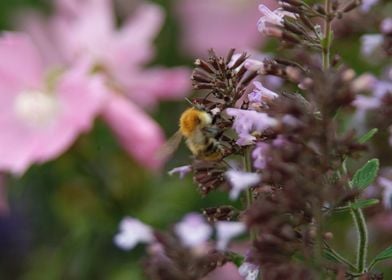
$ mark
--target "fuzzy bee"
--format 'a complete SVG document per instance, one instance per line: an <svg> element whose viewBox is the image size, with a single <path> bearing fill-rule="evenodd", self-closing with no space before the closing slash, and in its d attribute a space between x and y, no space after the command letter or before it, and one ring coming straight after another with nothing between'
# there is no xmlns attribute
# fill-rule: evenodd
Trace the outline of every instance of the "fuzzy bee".
<svg viewBox="0 0 392 280"><path fill-rule="evenodd" d="M168 141L163 149L163 154L170 155L178 147L183 137L186 139L186 145L195 157L202 160L214 161L222 159L224 155L224 151L223 147L217 139L216 136L216 130L213 125L213 118L211 114L200 108L192 107L184 111L181 116L179 122L179 129Z"/></svg>

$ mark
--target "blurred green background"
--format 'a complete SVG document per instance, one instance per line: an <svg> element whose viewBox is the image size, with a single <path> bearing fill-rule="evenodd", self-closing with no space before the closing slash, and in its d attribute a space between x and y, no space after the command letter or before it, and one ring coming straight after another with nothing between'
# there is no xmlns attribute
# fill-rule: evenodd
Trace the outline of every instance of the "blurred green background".
<svg viewBox="0 0 392 280"><path fill-rule="evenodd" d="M152 176L129 157L121 148L107 126L98 119L93 129L89 134L81 136L69 151L54 161L38 166L34 166L21 178L7 177L6 183L10 212L0 218L0 279L52 280L57 279L93 279L134 280L143 279L140 262L144 250L141 245L131 252L125 252L115 247L112 241L120 220L125 216L130 215L158 228L166 229L189 211L199 211L204 207L228 203L226 194L218 192L212 193L206 198L201 199L190 177L180 181L176 176L170 177L165 172ZM194 58L185 56L179 49L179 25L173 13L172 7L176 1L156 0L167 11L165 24L156 41L157 53L154 64L171 66L178 65L187 65L191 67ZM0 5L0 30L12 30L12 20L15 13L25 8L34 8L50 13L50 1L36 0L17 0L7 1L1 0ZM176 131L178 117L187 105L183 102L164 102L152 114L169 136ZM346 60L360 73L370 69L375 72L380 72L381 67L367 64L362 59L358 59L358 36L347 38L335 46ZM348 241L354 239L349 216L343 215L331 223L331 229L346 228L336 239L337 247L343 248L346 255L352 255L355 245ZM177 166L187 164L189 154L183 144L166 167L166 171ZM276 49L276 42L270 42L265 49L272 51ZM372 247L370 253L374 254L386 243ZM389 268L384 266L383 271L388 272Z"/></svg>

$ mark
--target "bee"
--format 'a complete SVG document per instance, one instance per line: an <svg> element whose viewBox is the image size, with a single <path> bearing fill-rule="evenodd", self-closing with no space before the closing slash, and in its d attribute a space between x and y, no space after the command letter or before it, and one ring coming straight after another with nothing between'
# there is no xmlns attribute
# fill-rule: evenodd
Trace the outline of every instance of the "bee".
<svg viewBox="0 0 392 280"><path fill-rule="evenodd" d="M182 139L185 138L186 145L195 157L202 160L215 161L222 159L224 155L224 148L216 138L217 132L213 125L213 118L211 114L200 108L196 107L191 107L183 112L179 120L179 129L167 142L163 150L165 155L171 154L179 145Z"/></svg>

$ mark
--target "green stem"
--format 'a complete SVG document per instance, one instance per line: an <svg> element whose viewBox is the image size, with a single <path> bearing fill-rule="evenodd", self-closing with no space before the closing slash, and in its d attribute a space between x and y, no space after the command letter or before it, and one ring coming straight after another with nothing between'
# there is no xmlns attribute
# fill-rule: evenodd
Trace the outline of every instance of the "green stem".
<svg viewBox="0 0 392 280"><path fill-rule="evenodd" d="M251 153L251 152L250 148L247 148L244 155L244 167L246 172L252 172ZM246 208L248 208L252 205L253 201L253 193L251 188L248 188L246 191ZM253 228L250 232L250 237L252 243L254 241L256 237L256 233L254 229Z"/></svg>
<svg viewBox="0 0 392 280"><path fill-rule="evenodd" d="M357 230L358 238L358 244L356 256L356 260L357 272L361 273L365 272L366 266L367 253L368 243L368 235L365 218L361 209L351 209L351 213Z"/></svg>
<svg viewBox="0 0 392 280"><path fill-rule="evenodd" d="M347 265L352 271L356 271L356 267L348 260L336 251L326 242L324 242L326 249L332 255L341 263L343 263Z"/></svg>
<svg viewBox="0 0 392 280"><path fill-rule="evenodd" d="M323 70L326 70L330 68L330 57L331 35L331 20L330 16L331 10L331 4L332 4L331 0L325 0L325 9L326 13L324 25L324 40L322 44L322 62Z"/></svg>

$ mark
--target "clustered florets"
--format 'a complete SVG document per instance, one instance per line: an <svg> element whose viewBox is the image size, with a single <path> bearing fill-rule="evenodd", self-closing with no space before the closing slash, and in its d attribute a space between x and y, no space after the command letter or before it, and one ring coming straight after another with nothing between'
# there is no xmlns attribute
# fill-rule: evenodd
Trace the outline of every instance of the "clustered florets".
<svg viewBox="0 0 392 280"><path fill-rule="evenodd" d="M294 52L299 62L278 58L266 58L262 61L250 57L245 53L236 54L233 48L224 59L211 50L208 59L197 59L192 76L193 87L202 93L192 100L193 106L201 108L213 117L212 127L217 130L216 137L226 151L220 161L203 160L194 157L189 165L172 170L183 176L190 171L201 194L205 195L218 189L229 193L229 199L236 200L246 193L246 205L242 210L229 205L206 208L202 212L210 224L215 224L217 241L212 251L202 251L204 259L214 259L209 270L227 261L235 262L232 252L225 251L231 238L248 230L251 236L251 245L238 272L247 279L257 279L260 269L264 279L316 279L321 274L338 279L349 279L356 276L347 264L334 263L324 258L323 250L331 250L327 242L334 236L324 226L325 220L337 209L343 209L356 201L360 194L360 190L351 188L352 183L346 169L345 162L347 158L356 158L366 148L353 130L339 132L338 112L351 110L356 107L368 110L377 108L390 109L392 103L390 83L385 83L369 76L356 76L355 72L340 61L339 56L329 62L329 40L318 25L313 23L313 18L321 18L327 26L334 18L341 18L362 3L355 0L346 2L334 1L325 8L319 5L310 5L298 0L280 0L280 8L273 11L261 4L259 9L263 15L257 24L259 31L270 36L281 38L285 46L300 47ZM187 225L176 226L176 234L156 237L161 242L174 270L181 268L184 275L191 275L189 262L182 264L181 248L173 248L176 238L186 235ZM260 80L267 75L278 77L293 85L288 91L277 92L267 88ZM211 230L198 218L192 217L194 228L209 236ZM303 52L306 47L323 53L323 59ZM386 192L391 192L391 181L385 178L379 180L379 184L384 185ZM361 271L363 279L379 279L377 274ZM387 21L382 28L384 33L390 36L391 23ZM358 95L370 88L374 89L374 96L369 97ZM157 268L156 260L161 255L153 254L148 264ZM194 265L204 273L200 260L196 259ZM192 238L182 244L192 244ZM169 279L155 275L155 279ZM200 247L196 256L200 256Z"/></svg>

